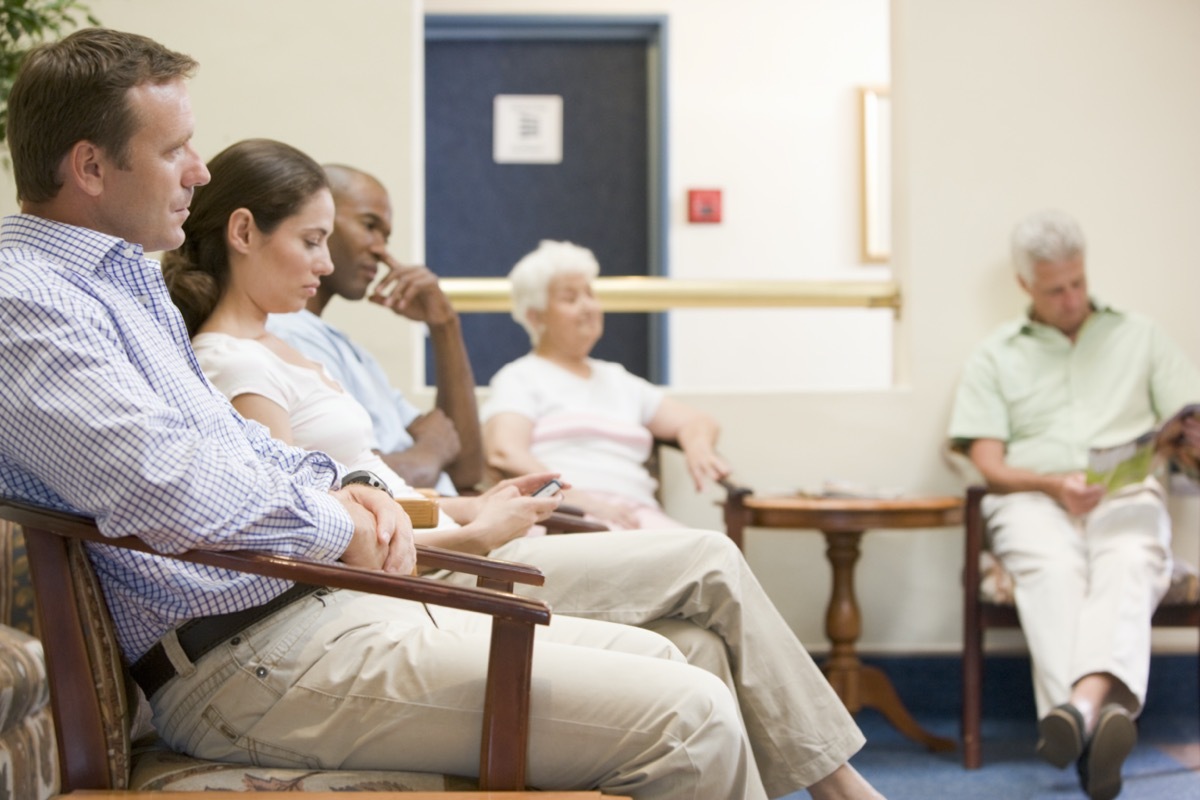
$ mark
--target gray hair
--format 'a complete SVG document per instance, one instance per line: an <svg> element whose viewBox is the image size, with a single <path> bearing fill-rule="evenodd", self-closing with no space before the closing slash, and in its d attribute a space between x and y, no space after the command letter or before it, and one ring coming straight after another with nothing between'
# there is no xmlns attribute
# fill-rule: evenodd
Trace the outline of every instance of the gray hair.
<svg viewBox="0 0 1200 800"><path fill-rule="evenodd" d="M590 281L599 275L599 264L591 250L565 241L542 240L536 249L519 260L509 273L512 298L512 317L528 332L532 345L537 346L539 333L528 319L528 311L533 310L544 310L548 303L550 282L556 277L563 274L582 274Z"/></svg>
<svg viewBox="0 0 1200 800"><path fill-rule="evenodd" d="M1056 210L1045 210L1031 214L1018 223L1013 232L1011 241L1013 264L1017 275L1030 285L1034 279L1034 266L1040 262L1058 262L1085 255L1086 243L1081 228L1074 218L1064 212Z"/></svg>

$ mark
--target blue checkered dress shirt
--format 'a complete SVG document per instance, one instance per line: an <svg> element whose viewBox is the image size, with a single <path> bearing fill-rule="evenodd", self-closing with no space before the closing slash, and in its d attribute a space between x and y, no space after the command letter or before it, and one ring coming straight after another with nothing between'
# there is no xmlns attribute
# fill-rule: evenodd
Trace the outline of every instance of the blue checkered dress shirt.
<svg viewBox="0 0 1200 800"><path fill-rule="evenodd" d="M257 423L245 421L205 379L195 359L181 315L171 302L158 263L145 257L142 248L102 233L18 214L0 222L0 494L94 517L105 536L135 535L163 553L195 549L255 549L334 561L349 543L353 529L348 515L328 490L340 480L342 468L328 456L282 445ZM264 603L289 587L287 582L199 566L100 545L90 552L127 657L134 661L171 628L193 617L228 612Z"/></svg>

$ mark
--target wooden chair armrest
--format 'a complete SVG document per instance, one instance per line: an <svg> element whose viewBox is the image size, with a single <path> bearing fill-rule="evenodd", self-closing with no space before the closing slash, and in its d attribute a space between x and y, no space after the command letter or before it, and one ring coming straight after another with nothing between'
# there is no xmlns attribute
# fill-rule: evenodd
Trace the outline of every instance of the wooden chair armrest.
<svg viewBox="0 0 1200 800"><path fill-rule="evenodd" d="M744 486L734 481L730 477L718 479L718 483L726 490L727 496L743 497L751 495L754 493L752 488Z"/></svg>
<svg viewBox="0 0 1200 800"><path fill-rule="evenodd" d="M195 550L169 554L159 553L137 537L105 537L89 517L50 509L10 499L0 499L0 516L32 529L44 529L57 534L92 542L230 570L305 583L359 591L489 614L515 621L548 624L551 612L544 602L509 594L492 588L464 587L423 578L397 575L336 562L323 562L262 552L242 550L233 551ZM526 578L536 583L542 575L536 568L420 546L418 560L429 567L464 570L490 578L494 576Z"/></svg>
<svg viewBox="0 0 1200 800"><path fill-rule="evenodd" d="M479 586L511 593L514 583L538 586L544 585L545 576L537 567L527 564L473 555L428 545L417 544L418 567L436 570L440 569L477 575Z"/></svg>

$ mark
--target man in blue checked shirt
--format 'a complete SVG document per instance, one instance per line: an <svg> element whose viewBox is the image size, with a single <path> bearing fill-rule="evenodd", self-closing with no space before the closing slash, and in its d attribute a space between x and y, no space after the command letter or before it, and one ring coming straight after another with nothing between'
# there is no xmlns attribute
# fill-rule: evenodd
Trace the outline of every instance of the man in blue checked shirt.
<svg viewBox="0 0 1200 800"><path fill-rule="evenodd" d="M387 495L367 486L341 486L343 468L324 455L286 447L240 417L203 377L157 264L143 253L178 247L193 190L210 177L190 143L193 125L185 81L197 64L142 36L91 28L31 52L10 94L8 132L22 213L0 222L0 451L0 494L94 516L104 535L137 536L164 553L195 548L266 550L408 573L414 564L411 527ZM170 745L200 757L274 765L306 764L353 769L410 769L469 775L476 769L488 618L439 607L435 622L420 604L350 592L325 592L97 545L89 549L132 672L150 699L157 731ZM767 795L732 696L720 679L687 663L669 640L641 628L559 615L538 640L531 707L529 779L535 787L604 789L643 798L763 798ZM810 774L814 798L880 796L845 762L862 744L862 736L828 687L785 715L798 775ZM182 642L181 624L259 610L264 615L203 650ZM545 515L558 501L529 498Z"/></svg>

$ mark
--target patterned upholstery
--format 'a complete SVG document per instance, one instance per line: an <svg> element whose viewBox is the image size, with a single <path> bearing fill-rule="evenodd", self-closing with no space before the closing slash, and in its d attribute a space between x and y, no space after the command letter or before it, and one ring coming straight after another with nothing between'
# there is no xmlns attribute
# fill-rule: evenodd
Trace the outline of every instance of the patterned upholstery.
<svg viewBox="0 0 1200 800"><path fill-rule="evenodd" d="M86 631L93 677L100 701L109 748L109 770L113 788L164 791L193 791L224 790L253 792L280 791L467 791L478 788L477 780L426 773L390 771L323 771L270 768L195 759L170 750L153 732L148 705L139 688L129 678L117 647L111 618L81 541L72 540L69 544L71 571Z"/></svg>
<svg viewBox="0 0 1200 800"><path fill-rule="evenodd" d="M49 691L42 645L33 635L35 628L33 595L21 529L0 520L0 798L43 800L56 793L59 787L56 743L49 702Z"/></svg>
<svg viewBox="0 0 1200 800"><path fill-rule="evenodd" d="M1015 604L1014 598L1013 579L1000 562L988 550L980 553L980 597L984 602L1011 606ZM1195 568L1188 564L1175 559L1170 586L1160 605L1193 605L1200 601L1200 576Z"/></svg>

